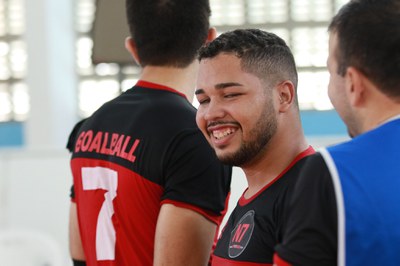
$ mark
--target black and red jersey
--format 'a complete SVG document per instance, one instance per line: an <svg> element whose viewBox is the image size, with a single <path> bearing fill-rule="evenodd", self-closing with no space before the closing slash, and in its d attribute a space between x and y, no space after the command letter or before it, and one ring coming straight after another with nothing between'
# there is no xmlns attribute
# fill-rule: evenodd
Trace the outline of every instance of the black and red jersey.
<svg viewBox="0 0 400 266"><path fill-rule="evenodd" d="M74 179L73 199L77 205L80 232L86 257L87 265L152 265L155 229L160 208L163 203L170 203L196 211L215 223L220 224L230 186L231 168L221 164L197 126L195 120L196 110L184 95L170 88L140 80L136 85L113 100L105 104L70 134L70 147L73 151L71 166Z"/></svg>
<svg viewBox="0 0 400 266"><path fill-rule="evenodd" d="M314 153L314 149L311 147L299 154L283 172L251 198L247 199L242 195L230 216L224 229L217 243L212 260L212 265L216 266L267 265L272 266L273 262L274 248L282 239L283 228L287 220L287 210L291 194L296 181L307 156Z"/></svg>
<svg viewBox="0 0 400 266"><path fill-rule="evenodd" d="M308 158L298 179L289 205L289 219L283 230L283 239L275 248L276 253L274 262L278 265L283 266L299 265L303 266L312 265L330 266L339 265L337 262L337 228L338 226L335 193L332 180L329 169L320 153L319 152Z"/></svg>

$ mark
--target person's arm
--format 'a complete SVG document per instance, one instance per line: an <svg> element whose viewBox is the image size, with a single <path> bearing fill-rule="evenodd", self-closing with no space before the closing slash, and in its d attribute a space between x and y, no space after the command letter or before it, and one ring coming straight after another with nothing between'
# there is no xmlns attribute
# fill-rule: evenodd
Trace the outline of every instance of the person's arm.
<svg viewBox="0 0 400 266"><path fill-rule="evenodd" d="M72 184L70 194L71 201L69 216L69 245L70 255L74 266L86 266L85 256L84 253L80 236L78 221L76 203L74 202L75 194L74 187ZM68 141L66 147L70 153L73 153L75 142L76 136L82 124L88 119L86 118L75 124L75 125L69 136Z"/></svg>
<svg viewBox="0 0 400 266"><path fill-rule="evenodd" d="M226 200L230 190L231 167L222 165L198 128L182 131L171 143L165 158L165 165L163 173L165 178L164 192L161 198L161 208L157 223L155 243L154 265L207 265L211 257L211 250L217 231L217 227L220 223L226 208Z"/></svg>
<svg viewBox="0 0 400 266"><path fill-rule="evenodd" d="M85 260L85 255L83 249L80 235L78 222L77 213L76 203L75 203L71 201L69 217L69 244L70 254L75 266L86 265Z"/></svg>
<svg viewBox="0 0 400 266"><path fill-rule="evenodd" d="M331 266L336 265L337 258L337 214L336 199L332 179L324 160L321 155L318 153L309 157L297 181L291 200L290 206L288 210L288 219L283 230L283 241L275 247L274 266L306 265L312 265Z"/></svg>
<svg viewBox="0 0 400 266"><path fill-rule="evenodd" d="M156 229L154 259L154 266L166 266L170 265L177 266L198 265L204 266L208 263L213 242L217 226L212 222L199 213L190 209L178 207L171 204L163 204L160 211Z"/></svg>

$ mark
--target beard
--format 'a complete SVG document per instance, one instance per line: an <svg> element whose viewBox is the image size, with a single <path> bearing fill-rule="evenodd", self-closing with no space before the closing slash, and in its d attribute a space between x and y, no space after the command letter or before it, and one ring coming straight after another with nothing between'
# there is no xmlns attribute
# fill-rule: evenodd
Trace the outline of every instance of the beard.
<svg viewBox="0 0 400 266"><path fill-rule="evenodd" d="M235 152L228 154L219 156L219 160L225 164L229 165L238 166L243 166L251 163L251 162L256 160L263 155L268 146L271 139L275 134L277 130L277 120L274 111L272 99L266 103L266 106L255 125L250 131L249 135L252 136L252 139L247 141L243 141L239 149Z"/></svg>

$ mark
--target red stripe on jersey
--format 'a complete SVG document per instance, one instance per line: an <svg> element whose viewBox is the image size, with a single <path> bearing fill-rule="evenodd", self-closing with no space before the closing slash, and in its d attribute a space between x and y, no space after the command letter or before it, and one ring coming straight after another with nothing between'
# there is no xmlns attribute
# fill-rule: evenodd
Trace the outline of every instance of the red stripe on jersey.
<svg viewBox="0 0 400 266"><path fill-rule="evenodd" d="M274 266L291 266L293 265L287 262L281 258L279 256L277 253L275 253L273 258L274 264Z"/></svg>
<svg viewBox="0 0 400 266"><path fill-rule="evenodd" d="M161 186L150 181L129 169L107 161L95 159L75 158L70 161L74 178L75 198L77 206L79 224L83 247L88 265L152 265L153 261L154 238L157 219L159 213L161 196L164 190Z"/></svg>
<svg viewBox="0 0 400 266"><path fill-rule="evenodd" d="M221 223L223 216L222 214L218 215L210 211L208 211L204 210L199 207L186 203L181 202L167 199L162 201L161 204L170 204L174 205L178 207L189 209L196 212L200 214L209 220L218 225Z"/></svg>
<svg viewBox="0 0 400 266"><path fill-rule="evenodd" d="M254 195L248 199L245 198L244 195L247 190L247 188L244 192L239 200L239 204L242 206L246 205L254 199L269 187L278 180L288 171L300 160L305 157L311 155L315 153L315 151L312 146L309 146L308 148L296 156L290 164L274 179L263 188Z"/></svg>
<svg viewBox="0 0 400 266"><path fill-rule="evenodd" d="M245 265L254 266L273 266L273 264L265 263L261 263L242 261L236 261L223 258L213 255L212 258L212 266L247 266Z"/></svg>
<svg viewBox="0 0 400 266"><path fill-rule="evenodd" d="M139 80L136 84L135 86L137 86L152 89L156 89L168 91L175 93L185 98L186 98L186 95L174 89L163 85L150 82L142 80Z"/></svg>

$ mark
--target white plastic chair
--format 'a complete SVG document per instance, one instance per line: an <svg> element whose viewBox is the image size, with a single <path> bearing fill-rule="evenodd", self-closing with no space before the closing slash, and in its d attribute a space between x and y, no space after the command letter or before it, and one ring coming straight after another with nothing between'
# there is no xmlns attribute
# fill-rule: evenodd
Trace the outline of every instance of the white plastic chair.
<svg viewBox="0 0 400 266"><path fill-rule="evenodd" d="M63 266L63 259L61 249L56 241L49 236L41 232L20 230L14 230L8 229L6 230L0 230L0 266Z"/></svg>

